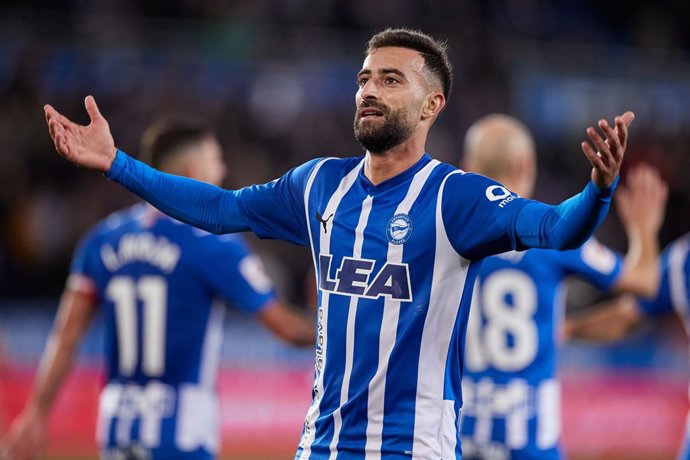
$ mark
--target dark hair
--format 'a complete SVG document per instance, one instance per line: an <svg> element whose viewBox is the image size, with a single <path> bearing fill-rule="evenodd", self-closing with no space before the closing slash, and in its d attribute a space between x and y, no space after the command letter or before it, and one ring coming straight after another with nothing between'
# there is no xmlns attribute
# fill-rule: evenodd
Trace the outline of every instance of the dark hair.
<svg viewBox="0 0 690 460"><path fill-rule="evenodd" d="M446 42L435 39L421 31L403 28L389 28L374 35L367 43L366 54L368 55L380 48L387 47L400 47L412 49L418 51L425 58L425 65L430 72L440 80L442 84L444 97L448 99L452 90L453 76L452 65L448 59Z"/></svg>
<svg viewBox="0 0 690 460"><path fill-rule="evenodd" d="M204 124L199 122L186 120L164 119L156 122L147 129L142 136L141 140L140 159L145 162L156 168L160 168L169 158L179 153L185 148L200 142L206 138L214 136L213 132L209 127Z"/></svg>

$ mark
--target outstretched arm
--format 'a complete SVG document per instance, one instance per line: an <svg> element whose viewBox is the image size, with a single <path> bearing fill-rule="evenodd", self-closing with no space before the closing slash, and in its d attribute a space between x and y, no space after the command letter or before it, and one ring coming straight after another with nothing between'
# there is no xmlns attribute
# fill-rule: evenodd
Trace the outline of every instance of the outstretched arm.
<svg viewBox="0 0 690 460"><path fill-rule="evenodd" d="M627 186L621 188L617 196L617 210L626 232L628 239L628 248L622 273L614 286L617 291L633 293L642 297L653 298L657 293L661 276L658 260L659 255L658 234L665 215L665 210L668 194L668 188L655 169L645 164L641 164L629 172L627 179Z"/></svg>
<svg viewBox="0 0 690 460"><path fill-rule="evenodd" d="M531 247L550 248L562 250L579 247L596 229L607 213L613 193L615 189L627 142L628 128L635 117L632 112L628 112L615 118L615 130L603 118L598 124L604 135L605 139L592 127L587 128L587 133L594 147L583 141L581 146L584 153L592 165L591 181L582 192L556 206L550 206L535 202L529 203L521 209L516 218L515 227L518 246L523 249Z"/></svg>
<svg viewBox="0 0 690 460"><path fill-rule="evenodd" d="M37 374L34 388L23 410L11 426L6 439L4 439L0 457L11 460L37 459L45 443L47 421L55 399L72 366L76 350L96 311L94 297L82 292L73 290L68 287L62 297L53 329L45 348Z"/></svg>
<svg viewBox="0 0 690 460"><path fill-rule="evenodd" d="M206 230L216 233L247 231L249 227L243 214L240 210L236 192L224 190L209 184L160 172L136 160L117 150L107 122L99 110L93 97L89 95L85 100L85 106L91 121L89 125L83 127L73 122L49 105L44 107L47 124L56 149L61 156L78 166L102 172L109 178L120 183L131 191L169 215Z"/></svg>

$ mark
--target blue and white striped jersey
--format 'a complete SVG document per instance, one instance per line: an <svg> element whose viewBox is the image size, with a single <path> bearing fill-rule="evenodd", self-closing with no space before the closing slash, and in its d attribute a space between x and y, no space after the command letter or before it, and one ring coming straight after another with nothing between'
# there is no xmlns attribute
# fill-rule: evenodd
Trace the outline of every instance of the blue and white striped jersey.
<svg viewBox="0 0 690 460"><path fill-rule="evenodd" d="M308 411L296 459L362 458L447 459L460 457L457 421L461 404L460 357L474 279L482 257L516 247L509 229L525 201L486 177L464 173L425 155L415 166L385 182L374 186L363 173L364 158L315 160L266 185L239 190L240 205L254 231L261 237L278 238L312 246L319 290L319 304L315 376L312 404Z"/></svg>
<svg viewBox="0 0 690 460"><path fill-rule="evenodd" d="M208 458L219 449L220 423L216 390L216 377L222 339L223 299L242 310L259 311L274 298L272 282L264 275L259 259L251 254L241 237L236 235L217 236L171 219L148 205L142 204L114 214L99 223L83 240L77 250L72 264L69 287L95 296L103 311L105 336L106 384L101 394L97 437L104 450L120 447L135 447L150 453L153 458L178 458L182 452L189 454L183 458Z"/></svg>
<svg viewBox="0 0 690 460"><path fill-rule="evenodd" d="M524 252L511 252L486 258L479 271L471 309L464 356L463 380L464 409L461 426L464 459L560 459L560 387L556 376L558 347L565 300L564 279L570 276L578 276L602 290L609 290L619 277L622 262L621 257L600 244L592 238L579 249L563 252L533 248Z"/></svg>
<svg viewBox="0 0 690 460"><path fill-rule="evenodd" d="M487 177L465 173L424 155L416 164L394 177L374 186L364 174L365 157L314 160L292 170L273 182L231 191L159 172L119 152L106 175L169 214L217 233L253 230L259 237L280 239L312 248L319 290L315 375L312 404L309 408L296 458L316 460L337 458L442 459L461 458L457 420L462 402L460 376L461 358L473 284L482 258L513 249L532 247L575 247L587 239L605 216L617 181L601 190L590 181L583 192L554 207L522 199Z"/></svg>
<svg viewBox="0 0 690 460"><path fill-rule="evenodd" d="M683 322L687 333L690 337L690 233L687 233L667 246L661 256L660 268L662 276L659 290L655 299L648 301L639 301L642 311L649 315L657 315L675 311ZM685 438L682 449L678 456L678 460L690 460L690 416L689 416L685 432Z"/></svg>

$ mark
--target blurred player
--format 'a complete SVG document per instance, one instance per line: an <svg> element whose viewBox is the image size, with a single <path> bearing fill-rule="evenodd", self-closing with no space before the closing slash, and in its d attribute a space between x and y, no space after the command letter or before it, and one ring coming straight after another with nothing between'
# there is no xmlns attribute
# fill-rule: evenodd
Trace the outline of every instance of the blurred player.
<svg viewBox="0 0 690 460"><path fill-rule="evenodd" d="M463 380L464 412L461 428L464 459L560 459L560 387L556 376L557 350L565 302L564 278L577 275L602 290L632 292L644 296L653 296L658 284L656 237L664 211L666 187L650 169L641 167L629 174L627 188L619 191L619 205L627 210L629 217L625 222L630 241L626 262L592 238L579 249L561 252L537 249L520 252L511 252L487 258L480 268L467 331ZM494 178L522 196L531 197L536 177L536 161L533 139L527 128L520 121L505 115L489 115L477 121L468 131L465 142L465 165L467 169Z"/></svg>
<svg viewBox="0 0 690 460"><path fill-rule="evenodd" d="M41 361L34 390L24 410L14 423L7 441L5 456L11 460L35 458L43 447L48 417L56 396L73 362L78 343L100 306L105 319L106 383L100 395L97 437L104 459L210 459L217 453L220 443L219 401L216 391L216 377L222 338L224 299L237 308L255 313L259 320L280 338L299 345L313 345L315 337L313 322L288 308L278 300L258 258L252 254L239 235L216 236L167 217L148 204L140 204L104 219L84 238L75 254L69 279L61 300L54 328ZM220 147L214 135L206 128L188 123L159 123L148 130L143 139L143 154L160 170L219 185L226 171Z"/></svg>
<svg viewBox="0 0 690 460"><path fill-rule="evenodd" d="M682 319L687 334L690 335L690 233L686 233L668 245L660 256L661 283L653 299L649 300L641 299L630 296L623 296L598 306L588 312L566 320L566 334L567 338L608 341L617 340L623 337L646 317L666 314L674 312ZM690 413L686 423L685 437L678 460L690 460ZM624 220L630 217L624 212L620 216Z"/></svg>
<svg viewBox="0 0 690 460"><path fill-rule="evenodd" d="M390 28L369 39L362 69L358 73L354 135L367 152L363 157L314 159L269 183L231 192L159 172L117 150L107 123L90 96L85 102L92 121L89 126L78 126L49 106L45 107L48 126L58 152L76 164L100 171L171 215L218 233L252 230L262 238L276 238L312 248L319 289L319 302L313 400L307 414L296 458L314 460L344 458L424 459L457 458L461 457L457 421L461 404L460 357L474 281L481 259L492 254L531 247L575 248L587 239L605 216L617 179L633 114L616 117L615 128L603 119L598 124L604 137L591 126L581 149L592 165L591 181L582 192L557 207L519 198L492 180L460 171L425 154L427 133L443 109L452 87L452 73L444 44L420 32Z"/></svg>

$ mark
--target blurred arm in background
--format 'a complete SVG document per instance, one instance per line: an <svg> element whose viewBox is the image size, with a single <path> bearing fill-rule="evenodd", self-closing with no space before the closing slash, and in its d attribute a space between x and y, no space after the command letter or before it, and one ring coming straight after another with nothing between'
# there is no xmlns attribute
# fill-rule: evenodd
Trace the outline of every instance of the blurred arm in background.
<svg viewBox="0 0 690 460"><path fill-rule="evenodd" d="M26 460L39 457L45 445L48 417L57 395L74 362L77 348L97 312L96 305L96 298L92 293L78 289L73 282L68 282L67 287L62 295L54 325L41 359L36 378L35 385L23 410L11 426L0 450L5 460Z"/></svg>
<svg viewBox="0 0 690 460"><path fill-rule="evenodd" d="M659 255L658 234L664 219L668 193L668 187L659 174L657 170L645 164L641 164L631 170L627 178L627 184L619 190L616 200L618 214L624 227L628 240L628 251L626 255L623 272L616 286L616 291L631 293L644 298L653 298L658 291L660 276L658 260Z"/></svg>
<svg viewBox="0 0 690 460"><path fill-rule="evenodd" d="M661 277L659 263L658 233L664 219L668 192L668 187L655 169L647 165L642 164L631 170L627 180L627 186L620 189L617 198L617 210L628 237L629 245L622 274L614 287L616 291L630 293L646 299L654 298L659 290ZM596 340L617 340L626 335L639 321L643 315L635 298L629 294L596 305L588 312L566 319L564 335L567 339L574 338Z"/></svg>

